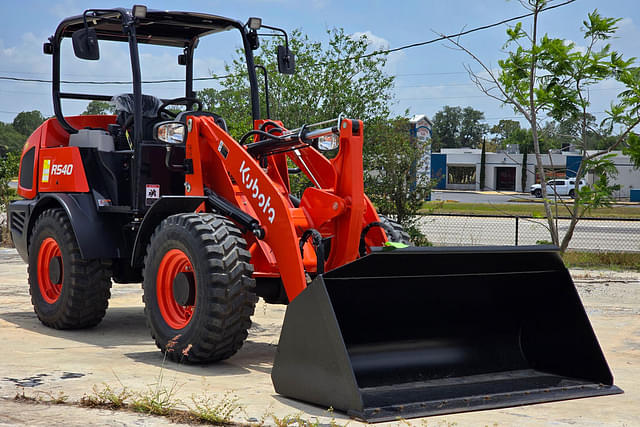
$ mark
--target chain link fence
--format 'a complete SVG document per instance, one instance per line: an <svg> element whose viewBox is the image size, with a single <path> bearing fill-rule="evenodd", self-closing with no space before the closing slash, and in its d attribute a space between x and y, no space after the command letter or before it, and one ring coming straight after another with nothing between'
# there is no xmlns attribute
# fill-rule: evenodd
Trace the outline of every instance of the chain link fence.
<svg viewBox="0 0 640 427"><path fill-rule="evenodd" d="M511 245L531 245L551 242L547 219L519 216L438 214L422 216L418 224L421 230L430 242L437 246ZM640 252L640 220L624 218L583 218L578 222L568 248L572 250L584 251L621 252ZM570 219L556 219L561 240L568 229Z"/></svg>

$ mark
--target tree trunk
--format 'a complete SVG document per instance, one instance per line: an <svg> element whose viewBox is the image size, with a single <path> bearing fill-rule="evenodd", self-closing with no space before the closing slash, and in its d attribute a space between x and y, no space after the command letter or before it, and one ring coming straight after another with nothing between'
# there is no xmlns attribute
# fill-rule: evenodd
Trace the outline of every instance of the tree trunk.
<svg viewBox="0 0 640 427"><path fill-rule="evenodd" d="M523 152L522 168L521 177L521 191L524 193L528 192L526 188L527 186L527 178L528 174L527 169L527 160L528 162L527 155L528 148L525 146Z"/></svg>
<svg viewBox="0 0 640 427"><path fill-rule="evenodd" d="M538 15L544 4L542 1L537 1L535 7L533 18L532 53L530 73L529 92L529 100L531 115L531 124L533 144L536 157L536 162L539 176L540 176L542 196L551 238L554 245L559 245L559 240L558 231L555 225L554 219L547 195L546 182L543 164L539 145L537 123L537 114L534 95L536 63L536 56L535 51L537 40L537 27Z"/></svg>

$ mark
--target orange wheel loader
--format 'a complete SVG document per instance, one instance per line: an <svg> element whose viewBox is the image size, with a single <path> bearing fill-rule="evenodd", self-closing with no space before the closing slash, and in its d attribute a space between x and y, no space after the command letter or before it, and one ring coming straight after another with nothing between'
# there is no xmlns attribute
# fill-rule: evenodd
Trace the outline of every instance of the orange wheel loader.
<svg viewBox="0 0 640 427"><path fill-rule="evenodd" d="M272 373L275 390L285 396L344 411L357 418L377 421L619 393L569 274L554 247L415 248L388 250L387 241L408 241L399 225L378 215L363 189L363 123L346 117L292 130L276 119L261 116L259 87L253 55L262 29L285 38L277 50L279 72L294 73L295 60L284 31L251 17L246 23L206 13L157 11L138 5L130 9L90 9L62 21L42 49L53 58L52 88L55 117L44 122L28 139L21 158L18 191L22 198L9 207L10 230L17 250L28 265L28 277L34 312L45 325L60 329L95 327L105 315L112 283L142 282L146 320L155 342L168 358L197 364L230 358L244 343L258 296L271 303L288 305ZM200 38L224 31L237 32L245 53L253 128L237 141L228 134L225 118L204 109L193 88L193 59ZM77 59L99 62L100 44L108 41L128 44L133 92L109 95L65 92L61 88L61 49L70 43ZM140 43L176 50L178 63L185 67L184 97L164 100L142 92ZM63 116L62 103L64 99L111 101L115 106L115 115ZM312 184L299 199L290 194L289 173L303 172ZM322 152L339 149L330 160Z"/></svg>

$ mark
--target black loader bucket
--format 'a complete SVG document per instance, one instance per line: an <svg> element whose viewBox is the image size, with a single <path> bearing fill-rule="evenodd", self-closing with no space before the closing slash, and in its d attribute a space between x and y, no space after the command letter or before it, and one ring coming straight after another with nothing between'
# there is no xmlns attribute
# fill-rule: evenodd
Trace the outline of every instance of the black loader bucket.
<svg viewBox="0 0 640 427"><path fill-rule="evenodd" d="M379 421L520 405L618 393L623 391L613 385L613 378L570 276L554 246L531 246L527 247L499 247L411 248L376 252L318 277L288 306L272 373L275 390L284 396L347 412L350 416L368 421Z"/></svg>

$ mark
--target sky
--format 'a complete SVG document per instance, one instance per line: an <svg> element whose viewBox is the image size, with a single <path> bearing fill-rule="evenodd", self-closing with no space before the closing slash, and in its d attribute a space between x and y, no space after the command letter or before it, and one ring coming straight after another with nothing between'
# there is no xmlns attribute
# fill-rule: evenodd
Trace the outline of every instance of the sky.
<svg viewBox="0 0 640 427"><path fill-rule="evenodd" d="M261 17L264 24L291 30L298 28L315 40L326 42L328 28L343 28L347 34L367 34L372 50L383 47L392 48L432 39L440 33L452 34L527 13L518 0L381 1L285 0L179 1L148 0L145 4L151 9L197 11L230 17L245 22L251 16ZM511 108L485 96L470 81L465 65L479 72L481 68L467 55L444 41L391 53L384 71L395 77L393 114L424 114L431 117L445 106L470 106L485 113L485 123L492 125L503 119L522 120ZM80 14L88 8L132 7L122 1L28 0L19 3L0 0L3 23L0 32L0 76L5 76L47 80L51 78L51 56L42 54L42 45L65 17ZM585 45L580 31L587 14L597 8L603 16L621 18L616 38L609 43L626 57L640 57L640 3L636 0L577 0L572 3L543 13L540 19L540 32L575 42L578 47ZM102 61L95 63L76 59L70 53L63 55L62 78L67 80L92 81L130 80L129 60L123 43L100 43ZM9 122L21 111L39 110L46 116L53 115L50 83L0 81L0 121ZM239 34L234 31L220 36L213 35L204 39L196 51L195 77L206 77L213 73L224 74L223 66L233 58L233 49L240 46ZM461 37L460 42L493 69L497 69L499 60L507 56L503 48L506 37L507 24ZM176 63L177 49L147 47L141 53L143 80L181 78L184 72ZM595 114L599 119L604 118L604 112L615 98L619 84L609 80L596 86L589 94ZM181 84L145 85L142 92L165 98L182 96ZM79 85L62 87L66 91L116 94L131 91L127 86L102 85L97 88ZM82 101L65 101L63 108L65 115L79 114L87 105ZM201 89L215 84L210 82L196 82L195 89ZM522 20L525 29L531 28L531 17ZM553 0L552 5L564 0ZM71 52L70 41L66 47Z"/></svg>

